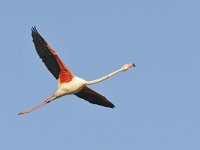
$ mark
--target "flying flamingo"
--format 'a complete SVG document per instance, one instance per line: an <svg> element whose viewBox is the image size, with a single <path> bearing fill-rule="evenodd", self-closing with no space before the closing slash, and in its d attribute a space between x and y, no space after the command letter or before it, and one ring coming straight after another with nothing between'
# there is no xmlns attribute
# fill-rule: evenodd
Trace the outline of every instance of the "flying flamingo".
<svg viewBox="0 0 200 150"><path fill-rule="evenodd" d="M36 28L37 27L32 27L32 36L34 45L39 56L48 69L58 81L58 88L55 93L51 95L51 96L32 108L18 113L20 115L24 114L29 113L60 97L67 95L73 94L80 98L81 98L93 104L95 104L106 107L114 108L115 106L103 96L101 95L86 86L89 85L94 84L102 81L122 71L125 71L132 67L136 67L133 63L129 63L124 65L119 69L101 78L95 80L89 81L87 81L74 75L62 61L54 50L43 38L38 32Z"/></svg>

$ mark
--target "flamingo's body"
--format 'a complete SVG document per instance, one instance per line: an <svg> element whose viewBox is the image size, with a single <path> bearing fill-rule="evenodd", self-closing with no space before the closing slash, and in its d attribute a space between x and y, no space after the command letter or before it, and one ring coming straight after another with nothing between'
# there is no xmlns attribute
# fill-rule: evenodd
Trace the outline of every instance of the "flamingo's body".
<svg viewBox="0 0 200 150"><path fill-rule="evenodd" d="M76 96L86 100L91 103L107 107L114 108L114 105L103 96L99 94L91 89L87 87L87 85L94 84L102 81L122 71L126 71L127 70L131 67L135 67L136 66L132 63L126 64L116 71L109 74L108 75L98 79L97 80L87 81L74 75L67 67L62 61L53 49L47 43L38 32L34 26L32 29L32 35L34 44L37 52L40 57L48 69L58 81L58 88L54 94L39 104L32 108L25 111L20 112L19 115L28 113L56 99L65 95L69 95L72 94L76 95Z"/></svg>

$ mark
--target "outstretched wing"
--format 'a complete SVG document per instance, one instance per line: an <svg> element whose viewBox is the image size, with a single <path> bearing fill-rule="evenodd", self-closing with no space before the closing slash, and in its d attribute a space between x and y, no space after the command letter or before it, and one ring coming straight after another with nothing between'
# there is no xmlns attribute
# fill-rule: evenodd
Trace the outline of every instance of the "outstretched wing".
<svg viewBox="0 0 200 150"><path fill-rule="evenodd" d="M103 96L98 93L87 87L84 87L82 90L77 93L73 94L76 95L78 97L83 99L93 104L96 104L101 106L113 108L115 107L110 101L106 99L107 98Z"/></svg>
<svg viewBox="0 0 200 150"><path fill-rule="evenodd" d="M67 82L71 81L74 76L72 72L69 70L56 53L48 44L38 32L36 28L37 27L32 27L32 36L35 47L37 52L39 56L42 60L48 69L53 75L57 80L58 78L60 83Z"/></svg>

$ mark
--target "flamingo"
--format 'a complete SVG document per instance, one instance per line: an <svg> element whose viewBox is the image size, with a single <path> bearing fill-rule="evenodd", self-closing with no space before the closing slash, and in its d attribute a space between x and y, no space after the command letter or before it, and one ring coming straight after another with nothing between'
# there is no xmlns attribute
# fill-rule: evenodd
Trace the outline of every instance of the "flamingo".
<svg viewBox="0 0 200 150"><path fill-rule="evenodd" d="M88 85L94 84L102 81L107 79L112 76L120 72L125 71L132 67L136 67L134 63L129 63L124 65L119 69L105 76L95 80L87 81L81 78L74 75L63 62L59 57L52 47L49 45L39 33L36 28L37 27L32 27L31 32L32 30L32 36L34 45L37 52L39 56L48 69L58 81L58 87L56 91L50 96L34 107L33 108L17 113L20 115L29 113L51 102L56 99L66 95L70 95L72 94L89 102L93 104L95 104L106 107L113 108L115 107L107 98L96 92L88 87Z"/></svg>

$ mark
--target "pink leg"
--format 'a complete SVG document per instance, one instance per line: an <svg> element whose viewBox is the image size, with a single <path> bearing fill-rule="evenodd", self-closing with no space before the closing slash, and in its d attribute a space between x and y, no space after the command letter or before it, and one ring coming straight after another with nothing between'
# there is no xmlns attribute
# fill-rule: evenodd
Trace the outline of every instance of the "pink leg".
<svg viewBox="0 0 200 150"><path fill-rule="evenodd" d="M34 107L32 108L18 113L18 115L20 115L24 114L29 113L43 106L48 103L49 103L55 99L55 97L53 94L52 96L46 99Z"/></svg>

